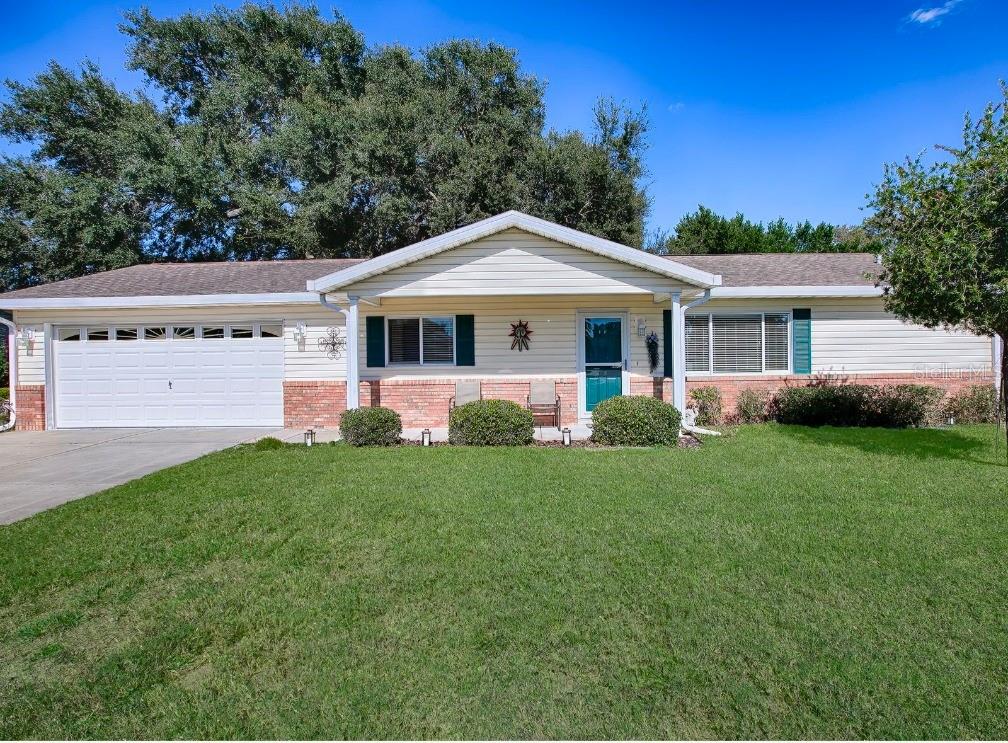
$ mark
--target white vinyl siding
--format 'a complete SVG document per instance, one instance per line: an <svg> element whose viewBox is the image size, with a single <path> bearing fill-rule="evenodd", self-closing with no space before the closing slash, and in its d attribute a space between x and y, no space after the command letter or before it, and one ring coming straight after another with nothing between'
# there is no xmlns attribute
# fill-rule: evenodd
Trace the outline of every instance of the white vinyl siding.
<svg viewBox="0 0 1008 743"><path fill-rule="evenodd" d="M340 291L364 297L534 295L552 296L603 293L616 295L649 293L655 291L666 293L681 287L681 282L582 249L569 246L513 228L497 234L361 281Z"/></svg>

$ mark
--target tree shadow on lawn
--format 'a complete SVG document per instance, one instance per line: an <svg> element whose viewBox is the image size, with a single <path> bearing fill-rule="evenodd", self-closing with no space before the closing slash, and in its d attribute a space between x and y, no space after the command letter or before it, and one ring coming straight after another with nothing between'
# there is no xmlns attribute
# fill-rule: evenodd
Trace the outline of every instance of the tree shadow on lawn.
<svg viewBox="0 0 1008 743"><path fill-rule="evenodd" d="M989 446L983 439L967 435L951 429L908 429L813 427L781 425L779 431L804 443L823 446L840 445L858 449L868 454L878 454L926 459L948 459L1002 467L1008 467L1003 448ZM1003 436L1003 431L992 435Z"/></svg>

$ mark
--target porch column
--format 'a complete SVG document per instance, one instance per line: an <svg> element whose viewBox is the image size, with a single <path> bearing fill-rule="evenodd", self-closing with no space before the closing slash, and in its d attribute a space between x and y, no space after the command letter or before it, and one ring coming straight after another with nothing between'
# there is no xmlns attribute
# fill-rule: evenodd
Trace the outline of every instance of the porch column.
<svg viewBox="0 0 1008 743"><path fill-rule="evenodd" d="M347 409L356 409L360 407L359 400L359 324L358 297L351 296L346 314L347 354L346 379L347 384L346 397Z"/></svg>
<svg viewBox="0 0 1008 743"><path fill-rule="evenodd" d="M671 311L673 334L673 405L682 412L685 410L685 317L681 307L681 292L675 290L671 297Z"/></svg>

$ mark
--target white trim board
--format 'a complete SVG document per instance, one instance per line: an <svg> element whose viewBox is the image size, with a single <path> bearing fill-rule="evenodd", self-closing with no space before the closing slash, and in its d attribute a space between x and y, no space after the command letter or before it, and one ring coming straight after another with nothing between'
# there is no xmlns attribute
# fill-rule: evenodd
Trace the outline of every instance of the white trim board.
<svg viewBox="0 0 1008 743"><path fill-rule="evenodd" d="M711 289L711 299L724 298L860 298L880 297L884 295L884 291L881 287L857 285L851 286L841 286L773 286L715 287Z"/></svg>
<svg viewBox="0 0 1008 743"><path fill-rule="evenodd" d="M721 285L721 277L677 262L512 210L377 257L356 265L307 282L308 291L330 292L371 277L512 228L516 228L665 276L707 288Z"/></svg>
<svg viewBox="0 0 1008 743"><path fill-rule="evenodd" d="M92 308L122 309L153 307L188 307L273 304L318 304L318 294L311 292L284 293L144 296L124 297L33 298L0 300L3 309L20 310L43 309L69 309Z"/></svg>

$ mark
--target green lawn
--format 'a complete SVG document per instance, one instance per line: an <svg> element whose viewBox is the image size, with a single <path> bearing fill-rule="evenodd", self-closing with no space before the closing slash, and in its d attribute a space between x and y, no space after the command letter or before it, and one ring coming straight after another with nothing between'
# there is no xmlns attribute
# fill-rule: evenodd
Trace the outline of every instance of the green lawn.
<svg viewBox="0 0 1008 743"><path fill-rule="evenodd" d="M429 449L355 450L340 446L228 451L161 472L0 530L0 738L574 737L1005 738L1008 734L1008 468L991 426L947 431L816 430L768 426L747 428L696 450Z"/></svg>

